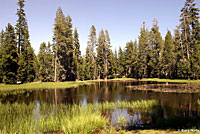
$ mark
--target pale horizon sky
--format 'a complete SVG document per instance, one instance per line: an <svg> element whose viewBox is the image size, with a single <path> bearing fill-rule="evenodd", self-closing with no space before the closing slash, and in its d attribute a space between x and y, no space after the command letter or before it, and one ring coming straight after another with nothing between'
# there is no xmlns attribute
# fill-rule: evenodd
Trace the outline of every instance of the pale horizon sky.
<svg viewBox="0 0 200 134"><path fill-rule="evenodd" d="M124 47L128 41L137 39L139 35L140 29L143 21L145 21L148 28L150 29L152 26L152 21L154 18L158 20L158 26L160 27L160 31L163 38L164 39L166 33L168 28L173 34L173 31L179 23L180 15L180 9L184 6L185 0L26 0L25 5L25 11L28 23L31 44L37 54L39 50L40 44L43 42L52 42L53 32L53 28L54 20L56 16L56 12L59 6L61 7L66 17L69 13L72 19L73 26L73 30L76 26L78 30L82 54L85 54L85 51L87 44L89 32L92 25L96 26L97 33L97 37L101 29L108 29L110 35L112 48L118 50L119 46ZM5 29L5 28L9 22L14 26L16 24L17 18L16 12L18 7L16 4L18 0L0 0L0 30ZM200 0L195 0L195 3L198 3L196 7L200 8Z"/></svg>

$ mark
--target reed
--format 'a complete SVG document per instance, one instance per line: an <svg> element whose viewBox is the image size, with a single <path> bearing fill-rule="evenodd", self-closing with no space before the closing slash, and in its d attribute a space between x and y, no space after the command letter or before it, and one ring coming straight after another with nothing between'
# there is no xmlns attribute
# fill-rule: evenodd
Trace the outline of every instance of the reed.
<svg viewBox="0 0 200 134"><path fill-rule="evenodd" d="M89 104L85 106L79 105L73 104L75 105L71 105L57 104L59 105L43 103L42 104L36 103L24 104L26 103L14 103L12 104L8 103L4 104L0 103L0 133L24 134L35 133L63 133L67 134L82 133L95 133L96 130L103 130L108 129L109 119L102 115L102 110L105 109L126 108L139 109L150 109L154 106L158 104L157 101L151 100L147 101L144 100L140 101L136 101L128 102L124 101L120 102L105 102L97 104ZM117 121L123 125L127 121L123 117L119 117Z"/></svg>
<svg viewBox="0 0 200 134"><path fill-rule="evenodd" d="M99 109L109 109L124 108L129 108L135 110L149 110L153 108L153 107L158 105L158 101L154 100L140 100L136 101L125 101L109 102L99 103L98 105Z"/></svg>

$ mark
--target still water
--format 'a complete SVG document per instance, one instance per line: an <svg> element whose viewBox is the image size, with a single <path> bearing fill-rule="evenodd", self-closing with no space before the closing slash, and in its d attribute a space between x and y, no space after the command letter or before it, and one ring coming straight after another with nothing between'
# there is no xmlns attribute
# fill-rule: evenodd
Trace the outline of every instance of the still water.
<svg viewBox="0 0 200 134"><path fill-rule="evenodd" d="M39 107L41 103L62 104L75 104L86 105L89 103L96 103L108 101L109 102L125 101L146 100L157 100L160 104L150 112L137 112L132 109L127 109L125 108L112 110L102 111L102 114L110 118L110 122L112 126L120 126L123 124L118 124L119 117L120 118L124 119L124 126L127 126L127 129L144 128L169 128L180 129L193 127L200 128L200 108L197 103L197 100L200 99L200 93L167 93L144 91L138 91L127 88L127 86L150 84L158 84L155 82L148 82L126 81L115 81L111 82L97 82L91 85L86 85L75 88L67 89L41 90L31 92L27 92L23 94L19 95L11 95L0 99L1 103L5 103L9 102L12 103L16 102L29 104L27 103L34 102L36 105L36 112L37 110L39 115ZM166 84L164 83L158 83L161 84Z"/></svg>

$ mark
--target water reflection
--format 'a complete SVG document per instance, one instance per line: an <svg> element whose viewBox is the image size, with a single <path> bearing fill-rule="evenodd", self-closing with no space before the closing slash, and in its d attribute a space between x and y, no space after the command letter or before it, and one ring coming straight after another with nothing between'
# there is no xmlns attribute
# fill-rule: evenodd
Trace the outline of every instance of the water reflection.
<svg viewBox="0 0 200 134"><path fill-rule="evenodd" d="M145 85L152 84L152 82L134 82L130 81L128 82L98 82L95 84L89 86L87 85L81 86L77 88L65 89L61 89L34 91L30 93L26 92L22 95L12 95L4 97L1 97L1 102L4 103L8 102L12 103L15 102L22 103L26 103L35 102L36 106L33 112L35 119L39 119L40 104L44 103L50 104L54 104L54 107L52 109L52 116L56 109L56 105L61 104L77 104L86 106L89 103L97 104L106 101L110 102L140 100L149 100L154 99L159 101L159 106L153 109L152 113L144 112L136 112L130 109L117 109L117 108L113 111L103 111L104 115L110 118L111 122L111 125L119 125L119 121L122 121L124 126L144 127L148 128L157 127L175 126L177 128L184 126L190 124L198 123L199 118L200 114L200 109L197 104L197 100L200 99L200 93L160 93L144 91L134 91L127 88L125 86L140 85Z"/></svg>

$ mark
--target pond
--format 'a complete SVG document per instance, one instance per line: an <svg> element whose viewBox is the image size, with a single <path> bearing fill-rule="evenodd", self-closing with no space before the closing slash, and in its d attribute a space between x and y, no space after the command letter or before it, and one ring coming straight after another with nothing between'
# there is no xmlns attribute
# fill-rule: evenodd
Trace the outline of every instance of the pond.
<svg viewBox="0 0 200 134"><path fill-rule="evenodd" d="M114 109L106 110L102 110L101 114L108 118L111 126L120 127L124 127L129 130L136 129L154 129L152 128L165 129L170 128L174 129L195 128L200 129L200 108L197 103L198 99L200 99L200 93L168 93L156 92L140 90L132 90L126 87L132 86L149 85L163 84L163 85L167 83L132 81L110 81L108 82L96 82L91 85L84 85L77 88L65 89L43 90L39 90L17 95L10 95L5 97L1 97L0 100L2 104L11 103L17 103L21 104L23 103L27 104L34 103L35 107L34 111L37 111L35 118L37 118L41 115L40 108L40 104L50 104L57 105L61 104L68 105L75 104L85 106L89 104L96 104L106 102L134 101L141 100L155 100L159 103L149 111L144 111L136 110L129 108L121 108L115 107ZM122 120L120 124L118 120ZM182 84L174 83L180 85Z"/></svg>

